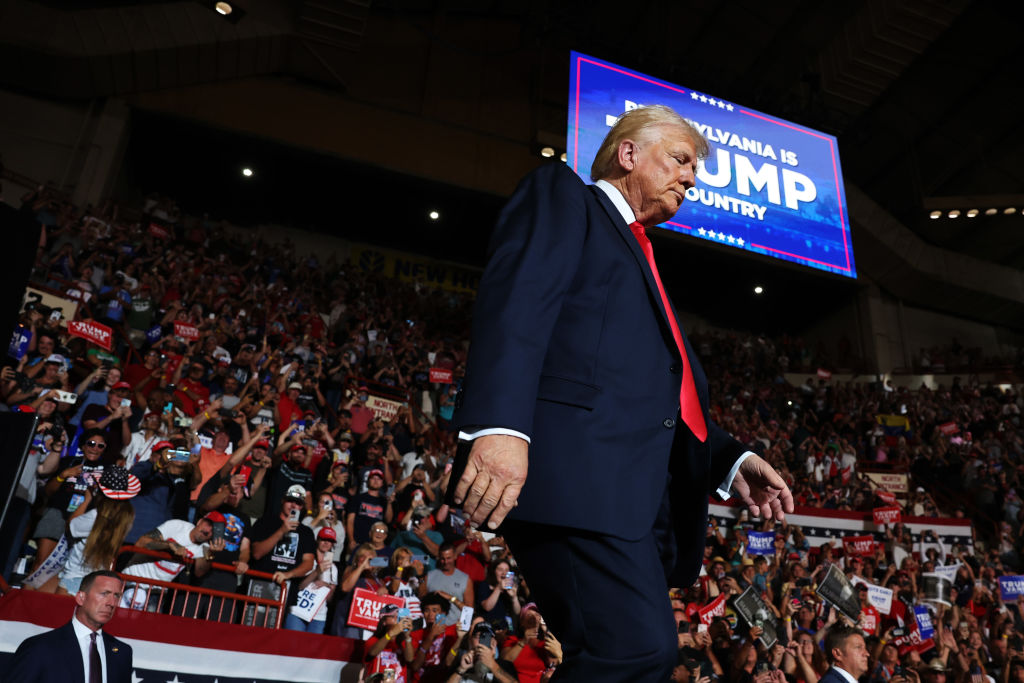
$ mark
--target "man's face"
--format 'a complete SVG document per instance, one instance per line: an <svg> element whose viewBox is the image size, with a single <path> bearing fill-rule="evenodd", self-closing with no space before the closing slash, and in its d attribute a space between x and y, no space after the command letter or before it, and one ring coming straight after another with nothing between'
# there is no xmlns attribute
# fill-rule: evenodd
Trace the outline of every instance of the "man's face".
<svg viewBox="0 0 1024 683"><path fill-rule="evenodd" d="M442 608L438 605L434 604L430 604L423 608L422 613L423 611L424 620L427 625L433 625L438 617L442 612Z"/></svg>
<svg viewBox="0 0 1024 683"><path fill-rule="evenodd" d="M116 389L109 392L108 404L115 408L120 406L122 400L129 398L131 392L127 389Z"/></svg>
<svg viewBox="0 0 1024 683"><path fill-rule="evenodd" d="M121 580L109 577L102 576L95 579L87 592L78 591L75 596L75 600L78 606L76 613L77 618L92 630L97 630L107 623L113 616L122 595L123 584Z"/></svg>
<svg viewBox="0 0 1024 683"><path fill-rule="evenodd" d="M190 533L191 540L195 543L201 544L207 542L212 538L213 530L213 524L207 519L201 519L195 526Z"/></svg>
<svg viewBox="0 0 1024 683"><path fill-rule="evenodd" d="M212 443L214 450L222 452L226 449L230 441L229 435L225 432L218 432L214 437Z"/></svg>
<svg viewBox="0 0 1024 683"><path fill-rule="evenodd" d="M370 490L376 491L381 489L385 480L378 474L373 474L368 477L367 485Z"/></svg>
<svg viewBox="0 0 1024 683"><path fill-rule="evenodd" d="M438 566L444 571L448 571L455 568L455 562L456 558L453 550L449 548L442 552L441 553L438 558Z"/></svg>
<svg viewBox="0 0 1024 683"><path fill-rule="evenodd" d="M651 128L638 138L634 160L634 165L626 180L627 187L632 186L629 198L635 212L639 221L647 226L664 222L675 215L684 201L686 190L694 185L697 162L694 145L685 129L672 125L662 125Z"/></svg>
<svg viewBox="0 0 1024 683"><path fill-rule="evenodd" d="M228 376L224 381L224 393L229 395L233 395L237 392L239 387L239 383L237 379L232 376Z"/></svg>
<svg viewBox="0 0 1024 683"><path fill-rule="evenodd" d="M82 450L85 459L91 462L95 462L101 458L106 448L105 436L101 435L95 435L86 440L82 445Z"/></svg>
<svg viewBox="0 0 1024 683"><path fill-rule="evenodd" d="M37 342L37 350L39 354L45 357L51 355L54 349L55 345L53 338L46 336L41 336Z"/></svg>
<svg viewBox="0 0 1024 683"><path fill-rule="evenodd" d="M305 448L299 447L289 452L289 462L294 465L301 466L305 462L306 454Z"/></svg>
<svg viewBox="0 0 1024 683"><path fill-rule="evenodd" d="M859 678L868 670L868 652L863 637L858 634L848 636L841 648L837 648L832 652L837 664L855 678Z"/></svg>
<svg viewBox="0 0 1024 683"><path fill-rule="evenodd" d="M302 504L301 505L291 500L285 500L282 504L282 513L284 518L289 518L295 511L299 511L301 515Z"/></svg>

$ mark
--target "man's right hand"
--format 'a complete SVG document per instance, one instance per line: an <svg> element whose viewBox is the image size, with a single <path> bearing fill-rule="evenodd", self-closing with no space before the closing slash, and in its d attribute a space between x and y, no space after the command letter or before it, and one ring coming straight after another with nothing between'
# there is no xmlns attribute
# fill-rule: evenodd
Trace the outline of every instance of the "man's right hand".
<svg viewBox="0 0 1024 683"><path fill-rule="evenodd" d="M465 470L455 489L455 501L460 503L470 522L479 527L490 515L489 528L494 529L502 522L508 513L517 503L519 493L526 480L528 465L528 442L518 437L502 434L480 436L474 440Z"/></svg>
<svg viewBox="0 0 1024 683"><path fill-rule="evenodd" d="M282 533L288 533L295 530L299 525L299 521L289 517L289 518L284 519L281 527Z"/></svg>

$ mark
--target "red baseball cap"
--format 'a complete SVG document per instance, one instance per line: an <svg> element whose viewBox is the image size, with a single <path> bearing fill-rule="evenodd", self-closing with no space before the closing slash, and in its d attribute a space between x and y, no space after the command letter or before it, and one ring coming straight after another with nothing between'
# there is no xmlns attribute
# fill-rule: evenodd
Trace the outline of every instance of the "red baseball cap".
<svg viewBox="0 0 1024 683"><path fill-rule="evenodd" d="M156 443L152 448L152 452L156 452L165 448L170 448L174 446L170 441L163 440Z"/></svg>
<svg viewBox="0 0 1024 683"><path fill-rule="evenodd" d="M119 381L112 386L112 390L125 389L131 389L132 385L125 381Z"/></svg>
<svg viewBox="0 0 1024 683"><path fill-rule="evenodd" d="M318 532L316 537L317 541L324 540L328 540L334 543L337 541L337 537L336 533L332 528L326 527L321 527Z"/></svg>

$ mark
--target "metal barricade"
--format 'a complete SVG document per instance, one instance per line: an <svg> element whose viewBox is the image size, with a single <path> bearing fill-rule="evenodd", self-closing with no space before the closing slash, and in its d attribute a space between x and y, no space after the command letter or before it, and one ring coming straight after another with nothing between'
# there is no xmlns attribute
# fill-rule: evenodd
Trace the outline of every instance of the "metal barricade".
<svg viewBox="0 0 1024 683"><path fill-rule="evenodd" d="M244 574L253 586L260 586L259 590L244 594L211 589L138 576L123 571L119 573L125 581L123 607L198 619L272 628L280 628L284 619L287 592L272 581L273 574L248 569ZM138 554L150 557L155 561L164 560L178 564L192 565L194 560L181 558L168 553L130 545L121 547L121 555ZM211 562L211 570L230 572L233 576L237 574L235 566ZM266 589L269 582L277 591Z"/></svg>

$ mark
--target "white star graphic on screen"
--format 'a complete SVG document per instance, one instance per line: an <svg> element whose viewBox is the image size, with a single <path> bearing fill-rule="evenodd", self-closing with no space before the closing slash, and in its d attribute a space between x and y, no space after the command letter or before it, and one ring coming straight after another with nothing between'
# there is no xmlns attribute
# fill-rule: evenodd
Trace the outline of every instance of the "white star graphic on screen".
<svg viewBox="0 0 1024 683"><path fill-rule="evenodd" d="M707 231L702 227L698 229L698 234L702 235L700 236L705 236Z"/></svg>
<svg viewBox="0 0 1024 683"><path fill-rule="evenodd" d="M132 679L131 678L132 683L140 683L144 680L143 679L137 675L136 671L133 670L131 675Z"/></svg>
<svg viewBox="0 0 1024 683"><path fill-rule="evenodd" d="M718 239L720 240L724 240L725 238L725 234L721 232L718 232Z"/></svg>
<svg viewBox="0 0 1024 683"><path fill-rule="evenodd" d="M168 681L165 683L183 683L178 679L177 675L175 675L173 680L172 681Z"/></svg>
<svg viewBox="0 0 1024 683"><path fill-rule="evenodd" d="M739 246L743 246L745 243L745 241L741 238L737 238L737 243Z"/></svg>
<svg viewBox="0 0 1024 683"><path fill-rule="evenodd" d="M735 239L734 236L730 234L730 235L727 236L727 240L730 244L735 243Z"/></svg>
<svg viewBox="0 0 1024 683"><path fill-rule="evenodd" d="M723 109L726 107L726 103L720 100L718 103L718 107Z"/></svg>
<svg viewBox="0 0 1024 683"><path fill-rule="evenodd" d="M716 104L716 100L713 98L708 98L708 104L712 106L715 106Z"/></svg>
<svg viewBox="0 0 1024 683"><path fill-rule="evenodd" d="M707 96L701 95L700 98L699 98L702 103L706 103L708 100Z"/></svg>
<svg viewBox="0 0 1024 683"><path fill-rule="evenodd" d="M699 98L699 94L696 92L691 92L691 99L696 100Z"/></svg>
<svg viewBox="0 0 1024 683"><path fill-rule="evenodd" d="M727 110L731 112L731 111L735 110L734 109L733 105L729 104L727 104L726 107Z"/></svg>

